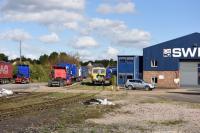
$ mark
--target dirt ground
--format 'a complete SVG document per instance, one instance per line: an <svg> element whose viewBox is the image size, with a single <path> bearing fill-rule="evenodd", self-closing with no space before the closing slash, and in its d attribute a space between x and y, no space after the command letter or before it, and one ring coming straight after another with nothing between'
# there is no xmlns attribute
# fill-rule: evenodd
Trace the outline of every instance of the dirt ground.
<svg viewBox="0 0 200 133"><path fill-rule="evenodd" d="M47 87L45 83L41 84L33 84L25 87L5 85L3 86L4 88L9 87L16 92L31 92L31 95L23 96L20 98L16 98L9 100L9 98L4 100L0 99L0 112L5 109L14 108L36 103L42 103L51 100L59 99L80 94L95 94L95 98L106 98L115 103L116 105L112 106L94 105L83 105L81 100L70 104L64 103L59 106L54 105L42 110L31 110L28 112L0 121L0 132L35 132L70 132L83 132L100 133L104 132L129 133L137 132L174 133L195 133L200 131L200 96L199 91L190 89L163 90L157 89L150 91L128 90L128 91L110 86L95 86L82 84L78 83L72 86L59 88L60 87Z"/></svg>

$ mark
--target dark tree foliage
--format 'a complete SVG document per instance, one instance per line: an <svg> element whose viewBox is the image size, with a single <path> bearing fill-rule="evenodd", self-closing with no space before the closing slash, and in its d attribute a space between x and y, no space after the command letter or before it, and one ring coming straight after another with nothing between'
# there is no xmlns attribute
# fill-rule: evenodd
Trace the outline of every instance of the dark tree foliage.
<svg viewBox="0 0 200 133"><path fill-rule="evenodd" d="M58 58L59 60L59 54L56 52L52 52L49 57L49 60L50 64L57 64L59 62Z"/></svg>
<svg viewBox="0 0 200 133"><path fill-rule="evenodd" d="M0 61L6 61L7 63L8 59L8 56L4 55L6 54L0 53Z"/></svg>
<svg viewBox="0 0 200 133"><path fill-rule="evenodd" d="M43 56L42 54L39 58L39 63L43 65L48 65L49 63L49 56L45 54Z"/></svg>
<svg viewBox="0 0 200 133"><path fill-rule="evenodd" d="M82 67L83 66L87 66L89 62L91 62L93 64L101 64L105 67L112 66L117 66L117 61L116 61L112 59L108 60L104 59L105 60L98 60L92 61L81 62Z"/></svg>

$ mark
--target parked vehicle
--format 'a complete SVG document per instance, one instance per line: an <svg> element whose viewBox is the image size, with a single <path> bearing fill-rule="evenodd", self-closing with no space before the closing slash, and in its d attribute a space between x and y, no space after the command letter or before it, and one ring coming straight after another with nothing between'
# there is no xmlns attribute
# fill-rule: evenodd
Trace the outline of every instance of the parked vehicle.
<svg viewBox="0 0 200 133"><path fill-rule="evenodd" d="M88 68L86 66L82 66L80 67L81 69L81 75L83 79L84 77L84 79L88 77L89 73Z"/></svg>
<svg viewBox="0 0 200 133"><path fill-rule="evenodd" d="M91 79L93 84L109 84L112 82L110 80L112 79L108 76L107 78L106 72L106 68L102 67L95 67L93 68L92 69Z"/></svg>
<svg viewBox="0 0 200 133"><path fill-rule="evenodd" d="M52 69L50 76L51 80L49 80L48 85L50 87L55 86L62 87L60 86L70 85L72 84L71 75L68 74L66 67L58 66L53 66Z"/></svg>
<svg viewBox="0 0 200 133"><path fill-rule="evenodd" d="M80 67L78 67L74 64L64 63L59 63L57 66L65 67L68 73L68 75L71 75L72 82L81 81L82 79L81 72L80 71Z"/></svg>
<svg viewBox="0 0 200 133"><path fill-rule="evenodd" d="M130 89L142 89L150 91L151 90L155 88L156 87L152 84L146 83L145 81L138 79L129 79L125 82L127 83L125 85L126 89L132 90Z"/></svg>
<svg viewBox="0 0 200 133"><path fill-rule="evenodd" d="M111 75L113 75L117 76L117 67L112 67L114 66L110 67L107 67L108 70L109 68Z"/></svg>
<svg viewBox="0 0 200 133"><path fill-rule="evenodd" d="M17 68L17 74L15 79L15 83L22 83L20 84L26 83L30 83L30 70L29 65L18 65Z"/></svg>
<svg viewBox="0 0 200 133"><path fill-rule="evenodd" d="M0 62L0 84L3 84L11 82L13 78L13 68L12 64L7 62L1 61Z"/></svg>

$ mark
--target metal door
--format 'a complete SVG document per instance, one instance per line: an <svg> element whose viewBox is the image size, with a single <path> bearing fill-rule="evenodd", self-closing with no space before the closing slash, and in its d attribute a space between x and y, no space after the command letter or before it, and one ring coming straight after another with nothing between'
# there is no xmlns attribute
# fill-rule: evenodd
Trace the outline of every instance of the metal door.
<svg viewBox="0 0 200 133"><path fill-rule="evenodd" d="M198 63L196 62L180 62L180 85L183 86L197 86L198 84Z"/></svg>

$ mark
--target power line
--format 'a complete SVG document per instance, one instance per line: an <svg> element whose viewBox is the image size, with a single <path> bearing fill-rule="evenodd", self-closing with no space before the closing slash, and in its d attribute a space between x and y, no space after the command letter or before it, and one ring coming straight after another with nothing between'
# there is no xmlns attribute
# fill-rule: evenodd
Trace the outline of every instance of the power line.
<svg viewBox="0 0 200 133"><path fill-rule="evenodd" d="M21 55L21 39L20 42L20 64L22 62Z"/></svg>

